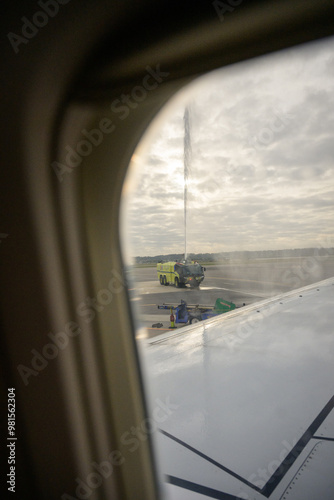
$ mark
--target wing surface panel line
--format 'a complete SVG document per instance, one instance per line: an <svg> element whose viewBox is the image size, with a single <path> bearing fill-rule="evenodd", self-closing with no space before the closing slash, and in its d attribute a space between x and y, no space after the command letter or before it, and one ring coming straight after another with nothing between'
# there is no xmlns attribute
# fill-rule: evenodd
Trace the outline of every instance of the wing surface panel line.
<svg viewBox="0 0 334 500"><path fill-rule="evenodd" d="M219 500L242 500L242 498L238 496L233 495L201 485L179 478L172 476L167 475L166 478L167 482L173 485L201 494L205 495L208 497L213 498Z"/></svg>
<svg viewBox="0 0 334 500"><path fill-rule="evenodd" d="M302 452L311 439L320 439L334 441L334 438L322 438L314 436L315 433L327 417L334 407L334 394L331 398L301 437L294 447L282 462L280 466L269 479L262 489L259 488L244 478L198 450L178 438L159 428L160 433L171 439L217 467L245 484L249 487L268 498L276 488L298 457ZM174 478L176 480L183 484L194 485L201 488L206 488L179 478ZM231 497L229 496L212 496L212 498L223 499L227 499ZM227 495L227 494L213 490L222 495ZM168 479L174 476L167 476ZM180 486L190 489L186 486ZM196 491L201 492L198 490L191 490ZM172 484L176 484L174 481Z"/></svg>
<svg viewBox="0 0 334 500"><path fill-rule="evenodd" d="M234 477L256 491L261 493L261 489L256 486L244 478L218 462L200 451L194 448L190 445L181 440L165 431L159 428L160 433L173 440L182 446L188 449L202 458L207 461L211 463L225 472Z"/></svg>

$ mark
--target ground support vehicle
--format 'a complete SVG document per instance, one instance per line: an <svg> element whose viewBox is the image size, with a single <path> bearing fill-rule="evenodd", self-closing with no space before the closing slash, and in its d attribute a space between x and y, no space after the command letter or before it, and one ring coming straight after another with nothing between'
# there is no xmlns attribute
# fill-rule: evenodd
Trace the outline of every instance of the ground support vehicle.
<svg viewBox="0 0 334 500"><path fill-rule="evenodd" d="M236 305L233 303L225 300L219 297L216 301L214 306L201 305L197 304L196 305L192 304L188 305L185 300L181 300L181 304L177 305L169 303L165 303L162 305L158 305L158 309L168 309L173 311L175 315L175 323L192 324L215 316L235 309Z"/></svg>
<svg viewBox="0 0 334 500"><path fill-rule="evenodd" d="M179 288L184 287L188 285L192 288L197 288L204 279L204 273L205 269L199 264L195 262L168 262L164 263L157 263L157 272L159 281L161 285L174 285Z"/></svg>

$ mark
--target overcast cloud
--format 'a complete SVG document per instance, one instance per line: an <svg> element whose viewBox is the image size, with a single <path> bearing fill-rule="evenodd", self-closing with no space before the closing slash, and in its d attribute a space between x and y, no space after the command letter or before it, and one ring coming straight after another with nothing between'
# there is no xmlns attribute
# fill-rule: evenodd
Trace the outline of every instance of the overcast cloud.
<svg viewBox="0 0 334 500"><path fill-rule="evenodd" d="M192 85L188 97L190 104L192 155L191 174L188 189L188 252L218 252L240 250L257 250L333 246L334 192L334 40L328 40L219 70ZM127 233L133 256L141 256L184 252L183 207L183 149L184 131L183 118L186 102L178 99L163 126L156 126L149 134L155 136L146 153L142 152L147 146L139 148L134 156L127 192L136 178L136 185L128 199L126 211Z"/></svg>

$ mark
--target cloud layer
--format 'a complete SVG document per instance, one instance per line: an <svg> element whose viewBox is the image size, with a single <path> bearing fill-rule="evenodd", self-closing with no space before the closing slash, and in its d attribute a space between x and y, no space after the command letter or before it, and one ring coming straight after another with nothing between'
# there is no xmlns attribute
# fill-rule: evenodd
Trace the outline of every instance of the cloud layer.
<svg viewBox="0 0 334 500"><path fill-rule="evenodd" d="M149 136L155 136L149 146L139 147L129 174L136 178L136 186L127 199L125 211L127 244L133 256L155 255L184 251L183 195L184 185L183 165L184 149L184 111L188 101L190 109L192 153L191 171L188 187L188 252L209 252L297 248L333 245L334 193L334 40L326 40L218 70L192 85L183 102L171 103L171 111L166 121L158 128L153 123Z"/></svg>

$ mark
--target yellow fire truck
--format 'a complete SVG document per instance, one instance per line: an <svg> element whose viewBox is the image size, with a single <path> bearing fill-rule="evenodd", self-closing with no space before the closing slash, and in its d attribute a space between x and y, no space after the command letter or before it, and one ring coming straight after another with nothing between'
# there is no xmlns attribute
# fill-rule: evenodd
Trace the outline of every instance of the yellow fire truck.
<svg viewBox="0 0 334 500"><path fill-rule="evenodd" d="M200 283L204 280L204 273L205 269L199 264L195 262L168 262L164 263L157 263L157 272L159 281L161 285L174 285L179 288L184 287L188 284L192 288L199 287Z"/></svg>

